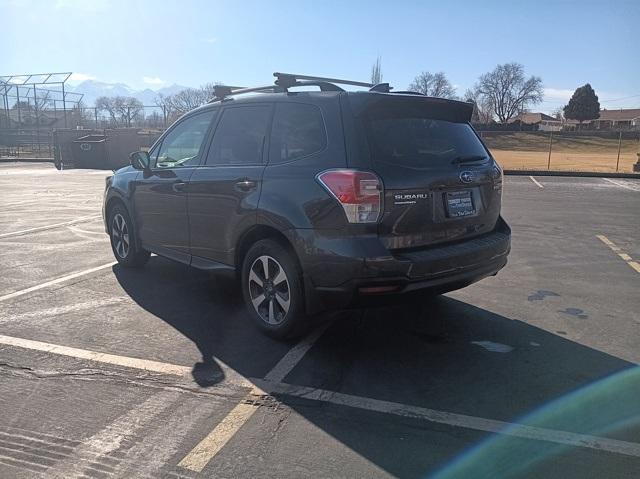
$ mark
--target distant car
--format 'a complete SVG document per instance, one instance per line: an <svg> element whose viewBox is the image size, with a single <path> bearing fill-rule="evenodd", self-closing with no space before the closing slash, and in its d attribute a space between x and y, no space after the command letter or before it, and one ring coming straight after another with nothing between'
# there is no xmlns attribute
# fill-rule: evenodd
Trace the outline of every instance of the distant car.
<svg viewBox="0 0 640 479"><path fill-rule="evenodd" d="M114 255L122 266L142 266L151 252L201 269L234 274L239 280L247 310L261 330L277 338L300 333L306 323L305 316L331 309L343 309L376 296L399 298L409 291L442 292L458 289L496 273L505 266L510 248L510 229L501 217L502 171L470 125L472 104L406 92L392 93L385 83L363 91L344 91L338 83L359 83L277 73L276 86L237 90L220 86L213 101L184 115L164 133L149 151L131 154L131 164L107 179L103 212ZM302 86L320 87L320 91L293 91Z"/></svg>

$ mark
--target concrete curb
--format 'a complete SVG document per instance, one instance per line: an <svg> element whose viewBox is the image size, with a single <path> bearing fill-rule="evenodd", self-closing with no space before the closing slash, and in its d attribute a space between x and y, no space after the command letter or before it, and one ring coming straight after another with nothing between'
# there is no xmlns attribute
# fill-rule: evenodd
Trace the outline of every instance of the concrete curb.
<svg viewBox="0 0 640 479"><path fill-rule="evenodd" d="M21 158L0 158L0 163L22 162L29 163L37 162L42 163L53 163L53 158L25 158L19 157Z"/></svg>
<svg viewBox="0 0 640 479"><path fill-rule="evenodd" d="M631 178L640 179L640 173L603 172L590 172L568 171L540 170L504 170L504 175L525 176L548 176L571 177L586 177L609 178Z"/></svg>

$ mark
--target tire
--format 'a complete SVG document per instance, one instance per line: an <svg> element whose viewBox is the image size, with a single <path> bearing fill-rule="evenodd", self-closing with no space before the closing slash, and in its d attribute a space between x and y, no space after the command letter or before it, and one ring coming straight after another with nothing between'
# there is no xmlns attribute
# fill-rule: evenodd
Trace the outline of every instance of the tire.
<svg viewBox="0 0 640 479"><path fill-rule="evenodd" d="M149 259L150 253L137 246L137 237L136 232L130 217L126 209L123 205L117 204L109 210L108 219L109 217L109 232L112 250L115 257L119 264L125 267L135 268L143 266Z"/></svg>
<svg viewBox="0 0 640 479"><path fill-rule="evenodd" d="M243 260L241 277L243 297L246 308L254 323L262 332L274 338L281 339L296 337L304 333L308 327L305 316L304 300L301 275L297 264L291 254L276 241L269 239L257 241L249 250ZM269 271L265 275L265 264Z"/></svg>

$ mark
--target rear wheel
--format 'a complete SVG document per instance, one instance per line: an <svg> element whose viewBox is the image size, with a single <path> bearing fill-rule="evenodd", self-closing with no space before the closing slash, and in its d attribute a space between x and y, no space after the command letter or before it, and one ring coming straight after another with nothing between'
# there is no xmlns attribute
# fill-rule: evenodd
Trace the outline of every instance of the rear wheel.
<svg viewBox="0 0 640 479"><path fill-rule="evenodd" d="M122 265L126 267L139 267L144 265L150 257L150 253L137 246L136 237L136 233L129 215L125 208L121 205L115 205L109 212L109 229L112 249L117 261Z"/></svg>
<svg viewBox="0 0 640 479"><path fill-rule="evenodd" d="M267 239L256 242L249 250L243 262L242 271L242 285L244 301L248 312L253 319L258 328L270 336L278 338L289 338L303 333L305 328L304 307L301 276L297 266L289 252L275 241Z"/></svg>

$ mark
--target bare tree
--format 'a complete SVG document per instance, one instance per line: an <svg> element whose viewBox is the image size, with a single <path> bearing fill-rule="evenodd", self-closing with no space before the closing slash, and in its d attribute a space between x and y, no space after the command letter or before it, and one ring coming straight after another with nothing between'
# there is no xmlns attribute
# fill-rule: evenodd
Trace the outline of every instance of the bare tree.
<svg viewBox="0 0 640 479"><path fill-rule="evenodd" d="M447 98L451 99L455 98L456 89L455 88L446 77L446 75L442 72L432 73L425 71L415 77L414 81L409 85L408 90L418 92L428 96L434 97Z"/></svg>
<svg viewBox="0 0 640 479"><path fill-rule="evenodd" d="M543 97L542 80L538 77L532 76L526 79L523 65L516 63L499 65L492 71L482 75L476 85L476 89L483 99L491 105L493 112L501 123L505 123L530 106L541 102Z"/></svg>
<svg viewBox="0 0 640 479"><path fill-rule="evenodd" d="M124 126L130 127L132 121L140 117L143 111L143 106L141 101L133 97L125 97L117 96L115 99L115 108L120 117L121 123Z"/></svg>
<svg viewBox="0 0 640 479"><path fill-rule="evenodd" d="M36 110L41 111L46 108L49 104L51 100L51 96L49 91L36 90L36 94L34 98L34 106Z"/></svg>
<svg viewBox="0 0 640 479"><path fill-rule="evenodd" d="M477 90L467 89L463 96L464 101L471 102L474 104L474 108L472 116L472 123L489 124L493 119L493 109L489 99L483 97Z"/></svg>
<svg viewBox="0 0 640 479"><path fill-rule="evenodd" d="M203 92L204 98L205 98L205 102L210 100L215 97L215 86L220 84L219 82L215 82L213 83L208 83L201 86L200 88Z"/></svg>
<svg viewBox="0 0 640 479"><path fill-rule="evenodd" d="M117 118L117 114L115 106L114 97L101 96L97 98L95 102L95 106L99 111L103 112L107 112L113 125L117 126L118 121Z"/></svg>
<svg viewBox="0 0 640 479"><path fill-rule="evenodd" d="M141 115L143 108L142 103L137 99L133 97L122 97L124 96L108 97L104 96L96 99L95 105L98 110L102 111L106 111L109 115L111 122L114 126L131 126L131 121L137 118Z"/></svg>
<svg viewBox="0 0 640 479"><path fill-rule="evenodd" d="M564 113L564 108L562 107L558 107L552 111L551 115L558 120L563 121L565 120Z"/></svg>
<svg viewBox="0 0 640 479"><path fill-rule="evenodd" d="M163 115L163 123L165 127L171 117L172 118L174 114L173 106L172 95L166 96L161 93L156 96L154 100L155 105L162 109Z"/></svg>
<svg viewBox="0 0 640 479"><path fill-rule="evenodd" d="M371 71L371 83L375 85L381 83L383 77L381 67L381 57L378 56L375 63L373 65Z"/></svg>
<svg viewBox="0 0 640 479"><path fill-rule="evenodd" d="M209 99L206 92L203 89L189 88L175 94L170 97L171 107L173 111L179 114L183 114L206 103Z"/></svg>

